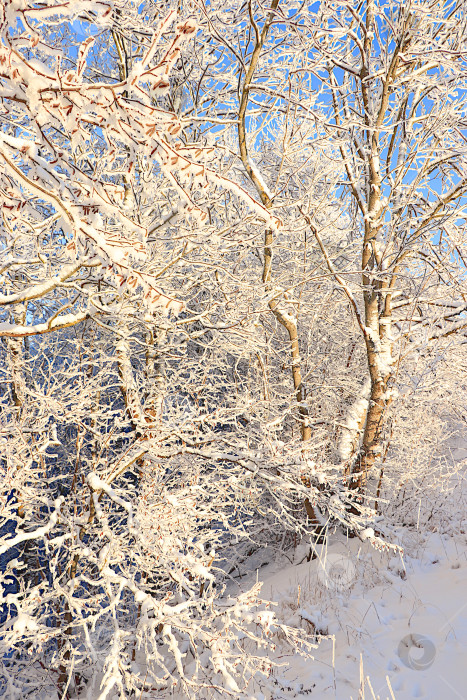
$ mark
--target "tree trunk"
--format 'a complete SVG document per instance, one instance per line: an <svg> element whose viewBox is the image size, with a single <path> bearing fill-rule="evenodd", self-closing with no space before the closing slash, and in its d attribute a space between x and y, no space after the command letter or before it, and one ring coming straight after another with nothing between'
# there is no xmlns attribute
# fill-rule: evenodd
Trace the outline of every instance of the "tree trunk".
<svg viewBox="0 0 467 700"><path fill-rule="evenodd" d="M246 126L246 114L249 97L249 89L270 27L274 18L274 13L279 5L279 0L272 0L271 9L264 23L261 33L256 32L256 42L242 87L239 110L238 133L240 156L245 170L256 189L264 206L269 209L272 205L271 197L266 190L263 182L251 164L248 153ZM304 444L311 439L311 427L309 423L309 412L306 403L306 389L302 377L297 320L280 307L279 299L271 299L268 304L270 309L279 323L284 327L288 334L292 361L292 377L299 414L301 439ZM262 280L267 290L272 290L272 266L274 237L272 229L266 229L264 236L264 255ZM307 515L314 526L319 528L320 524L310 500L306 498L304 504ZM304 483L310 483L304 477Z"/></svg>
<svg viewBox="0 0 467 700"><path fill-rule="evenodd" d="M383 381L379 381L371 385L369 404L366 418L362 443L353 471L353 475L351 486L359 491L364 491L366 484L368 474L382 454L382 439L384 424L384 416L387 403L385 397L386 387Z"/></svg>
<svg viewBox="0 0 467 700"><path fill-rule="evenodd" d="M351 487L361 492L365 490L368 474L382 455L385 414L390 401L388 390L388 384L392 375L392 339L391 330L392 322L391 291L395 278L395 274L389 283L376 282L374 290L364 292L365 310L365 340L369 373L371 382L368 406L362 442L359 453L352 470ZM384 293L384 302L380 301Z"/></svg>

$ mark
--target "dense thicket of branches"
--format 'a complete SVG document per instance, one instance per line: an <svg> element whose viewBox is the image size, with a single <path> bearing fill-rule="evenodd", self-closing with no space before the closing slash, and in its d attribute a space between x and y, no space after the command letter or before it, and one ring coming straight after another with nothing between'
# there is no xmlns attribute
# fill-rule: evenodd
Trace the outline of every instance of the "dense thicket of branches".
<svg viewBox="0 0 467 700"><path fill-rule="evenodd" d="M280 642L309 653L313 640L275 619L258 586L242 591L233 578L265 544L281 549L300 537L315 539L338 529L391 548L390 523L410 521L417 503L418 523L445 522L438 493L455 471L443 444L465 422L467 297L465 211L466 203L466 16L463 2L323 2L311 7L287 0L268 3L136 3L119 0L35 3L4 2L0 10L0 185L2 213L0 236L1 425L0 566L3 659L0 693L9 698L161 697L178 691L183 697L251 696L251 679L267 690L272 646Z"/></svg>

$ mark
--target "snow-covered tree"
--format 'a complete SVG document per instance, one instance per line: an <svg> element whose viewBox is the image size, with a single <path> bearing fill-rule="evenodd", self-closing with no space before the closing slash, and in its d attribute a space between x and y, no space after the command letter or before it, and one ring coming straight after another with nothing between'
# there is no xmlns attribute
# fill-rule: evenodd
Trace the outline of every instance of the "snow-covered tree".
<svg viewBox="0 0 467 700"><path fill-rule="evenodd" d="M348 234L350 218L338 201L339 170L335 149L323 128L317 127L313 112L315 97L304 74L306 63L301 51L291 46L289 26L282 21L286 13L303 12L298 4L245 5L239 2L225 7L203 6L196 16L209 31L194 38L193 59L187 72L188 96L184 102L185 112L205 138L212 138L230 154L230 173L260 203L280 218L282 224L278 230L266 223L253 231L240 266L233 267L239 281L254 280L262 303L258 317L258 342L266 346L257 353L263 381L265 414L253 413L288 451L294 450L302 461L302 482L329 492L343 492L340 471L335 468L329 431L336 419L336 401L322 400L323 371L327 378L348 355L354 341L347 332L348 314L311 237L305 214L310 209L327 224L326 238L337 246ZM304 504L310 523L321 525L312 490ZM323 363L323 345L332 347L336 355L336 365L329 356ZM323 331L323 327L340 341L330 344ZM328 315L333 317L333 324L328 325Z"/></svg>
<svg viewBox="0 0 467 700"><path fill-rule="evenodd" d="M81 692L91 698L165 692L178 686L184 695L195 697L206 684L214 692L246 693L250 677L269 668L266 650L274 619L255 587L231 598L223 596L226 550L256 534L245 526L269 492L269 518L295 526L286 504L304 490L292 460L261 458L248 444L229 446L228 432L238 419L241 397L228 392L234 380L225 369L225 346L210 365L199 363L219 334L229 329L220 303L199 271L219 245L219 216L210 209L231 199L234 215L226 230L239 225L236 212L277 227L278 221L240 186L222 174L215 150L186 140L180 120L166 105L171 69L180 54L182 42L197 30L194 21L169 12L150 19L129 3L82 2L41 5L32 2L3 4L1 22L2 129L0 134L2 210L2 323L5 389L1 406L2 433L2 646L8 654L2 668L3 691L10 697L65 697ZM238 303L231 317L230 345L247 336L248 302ZM298 633L282 625L282 633L309 648L309 643Z"/></svg>
<svg viewBox="0 0 467 700"><path fill-rule="evenodd" d="M309 222L330 272L350 301L365 344L369 377L351 410L343 438L342 455L353 475L354 486L362 489L371 470L381 464L384 448L387 410L396 395L398 381L407 356L466 329L465 217L467 202L467 182L465 132L466 115L465 6L463 2L417 2L388 4L369 0L356 7L350 2L323 2L309 20L309 42L305 48L310 69L315 77L323 120L338 146L354 213L352 249L359 245L360 262L351 254L346 265L339 264L318 233L318 226L310 213Z"/></svg>

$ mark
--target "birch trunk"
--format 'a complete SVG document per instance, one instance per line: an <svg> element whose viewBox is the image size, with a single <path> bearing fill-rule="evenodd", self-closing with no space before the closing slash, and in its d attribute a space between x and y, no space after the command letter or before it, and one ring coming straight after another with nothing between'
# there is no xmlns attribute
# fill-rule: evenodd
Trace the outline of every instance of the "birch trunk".
<svg viewBox="0 0 467 700"><path fill-rule="evenodd" d="M368 475L382 455L383 449L383 437L386 410L390 402L390 394L388 386L392 377L392 322L391 289L397 276L393 273L390 283L384 282L371 283L368 274L363 273L363 283L366 288L371 287L369 291L364 291L365 319L365 341L367 360L370 379L370 388L368 406L360 450L352 470L353 477L351 481L351 487L361 491L365 489ZM368 270L370 260L366 259L364 247L364 270Z"/></svg>

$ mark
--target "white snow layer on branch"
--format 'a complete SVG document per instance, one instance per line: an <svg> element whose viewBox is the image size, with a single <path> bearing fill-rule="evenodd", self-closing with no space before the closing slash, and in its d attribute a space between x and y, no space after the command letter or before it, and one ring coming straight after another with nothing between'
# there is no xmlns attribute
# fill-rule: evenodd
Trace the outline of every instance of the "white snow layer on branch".
<svg viewBox="0 0 467 700"><path fill-rule="evenodd" d="M61 505L64 503L65 497L61 496L55 500L54 505L55 510L51 515L47 524L31 532L20 532L14 537L6 541L4 545L0 546L0 555L17 545L23 542L40 538L42 538L48 534L55 526L57 522Z"/></svg>
<svg viewBox="0 0 467 700"><path fill-rule="evenodd" d="M95 473L90 473L87 477L87 482L93 491L103 491L118 505L119 505L127 511L128 515L128 525L129 531L132 535L134 530L133 521L133 509L130 503L121 498L109 484L99 477L99 475Z"/></svg>
<svg viewBox="0 0 467 700"><path fill-rule="evenodd" d="M42 323L26 325L4 322L0 322L0 337L4 337L19 338L42 334L69 327L78 323L93 315L91 310L83 312L71 313L54 317L50 320Z"/></svg>
<svg viewBox="0 0 467 700"><path fill-rule="evenodd" d="M264 180L264 179L259 169L253 161L249 155L248 158L248 163L250 167L255 178L257 179L260 186L263 190L269 199L272 199L272 194Z"/></svg>

